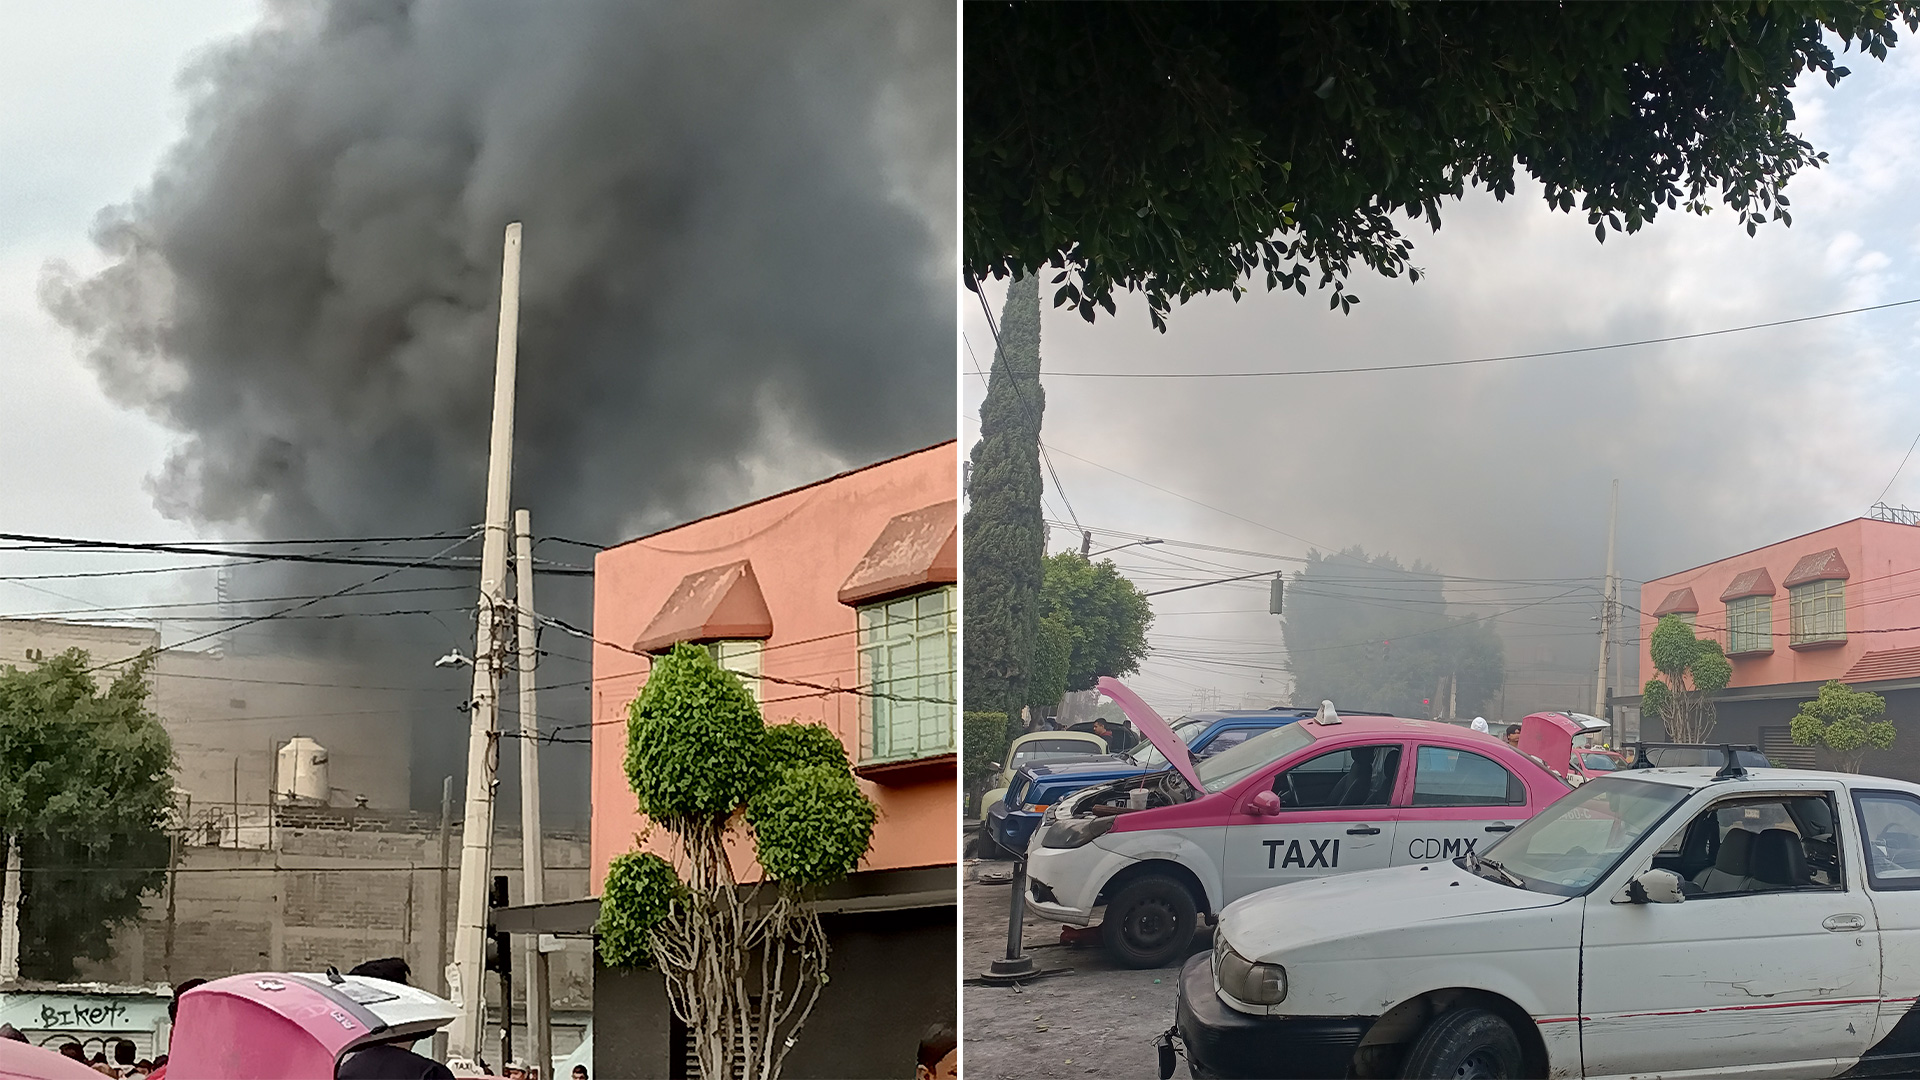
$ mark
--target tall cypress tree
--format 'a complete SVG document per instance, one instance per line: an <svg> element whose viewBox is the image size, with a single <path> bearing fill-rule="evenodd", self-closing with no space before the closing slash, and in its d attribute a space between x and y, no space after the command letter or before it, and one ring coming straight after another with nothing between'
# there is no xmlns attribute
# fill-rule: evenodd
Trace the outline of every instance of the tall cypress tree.
<svg viewBox="0 0 1920 1080"><path fill-rule="evenodd" d="M1029 275L1011 282L999 326L999 339L981 412L981 438L972 450L968 510L964 523L965 595L965 694L969 711L1005 712L1016 721L1031 673L1039 623L1046 534L1042 511L1040 442L1045 393L1040 384L1040 316L1038 279Z"/></svg>

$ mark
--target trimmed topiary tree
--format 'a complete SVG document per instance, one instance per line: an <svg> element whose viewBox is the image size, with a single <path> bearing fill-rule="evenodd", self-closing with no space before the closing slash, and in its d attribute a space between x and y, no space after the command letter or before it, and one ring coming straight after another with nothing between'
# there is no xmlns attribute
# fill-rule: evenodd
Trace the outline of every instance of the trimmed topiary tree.
<svg viewBox="0 0 1920 1080"><path fill-rule="evenodd" d="M1824 745L1838 755L1842 770L1858 774L1867 749L1889 750L1897 737L1895 726L1885 719L1886 703L1882 695L1855 690L1836 680L1830 680L1822 686L1815 700L1804 702L1790 723L1791 737L1796 744L1806 746Z"/></svg>
<svg viewBox="0 0 1920 1080"><path fill-rule="evenodd" d="M656 967L664 974L670 1005L693 1034L700 1075L709 1079L774 1080L827 981L828 942L817 914L805 903L810 893L849 874L870 847L877 809L861 790L839 738L822 725L791 723L767 726L747 689L700 647L682 645L656 661L644 689L630 707L626 769L640 811L673 838L672 857L635 851L612 860L604 887L598 928L602 961L613 967ZM763 877L744 889L735 879L728 852L744 835L753 845Z"/></svg>
<svg viewBox="0 0 1920 1080"><path fill-rule="evenodd" d="M1671 615L1660 618L1650 637L1650 655L1656 674L1643 686L1642 713L1660 716L1670 742L1702 744L1710 734L1717 720L1711 697L1729 684L1733 669L1717 640L1697 637L1693 627Z"/></svg>

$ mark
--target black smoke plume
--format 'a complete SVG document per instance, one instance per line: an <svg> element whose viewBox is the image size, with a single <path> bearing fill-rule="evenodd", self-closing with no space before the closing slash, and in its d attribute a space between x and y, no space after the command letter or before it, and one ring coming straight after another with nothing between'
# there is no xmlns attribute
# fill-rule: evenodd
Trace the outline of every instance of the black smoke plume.
<svg viewBox="0 0 1920 1080"><path fill-rule="evenodd" d="M182 436L151 488L164 512L224 535L267 538L465 532L482 517L502 230L509 220L526 223L514 504L531 508L537 534L609 543L834 470L952 437L954 86L953 8L941 3L575 3L338 2L271 7L254 32L204 53L181 81L192 102L185 132L141 192L100 214L94 236L109 265L88 277L51 265L42 288L47 307L84 342L85 358L115 401L146 412ZM446 644L440 627L369 618L332 644L366 654L407 636L409 677L445 679L420 660ZM415 800L437 802L440 775L459 771L465 740L434 735L415 752ZM546 588L568 621L587 626L586 590ZM325 590L377 571L301 572L279 577ZM549 783L582 804L585 785ZM585 551L541 551L583 563Z"/></svg>

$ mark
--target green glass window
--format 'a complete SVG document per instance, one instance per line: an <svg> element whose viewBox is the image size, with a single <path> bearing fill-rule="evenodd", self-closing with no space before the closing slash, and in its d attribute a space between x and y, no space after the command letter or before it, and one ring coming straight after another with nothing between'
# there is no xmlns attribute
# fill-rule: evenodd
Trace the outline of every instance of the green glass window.
<svg viewBox="0 0 1920 1080"><path fill-rule="evenodd" d="M1727 601L1727 654L1772 652L1771 596L1751 596Z"/></svg>
<svg viewBox="0 0 1920 1080"><path fill-rule="evenodd" d="M956 717L955 662L958 623L955 587L948 587L858 608L858 642L861 688L861 763L880 763L938 756L955 752Z"/></svg>
<svg viewBox="0 0 1920 1080"><path fill-rule="evenodd" d="M1796 644L1844 640L1846 635L1844 591L1844 582L1840 580L1827 580L1806 583L1789 589L1791 643Z"/></svg>

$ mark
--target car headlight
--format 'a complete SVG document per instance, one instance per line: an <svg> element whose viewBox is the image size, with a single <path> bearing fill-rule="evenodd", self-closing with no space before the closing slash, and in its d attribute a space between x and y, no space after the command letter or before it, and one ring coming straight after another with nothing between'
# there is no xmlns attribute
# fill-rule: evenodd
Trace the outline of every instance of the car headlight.
<svg viewBox="0 0 1920 1080"><path fill-rule="evenodd" d="M1217 939L1214 954L1216 978L1221 990L1237 1000L1256 1005L1273 1005L1285 1001L1288 988L1286 972L1282 965L1251 962L1237 954L1215 930Z"/></svg>
<svg viewBox="0 0 1920 1080"><path fill-rule="evenodd" d="M1045 803L1029 803L1023 808L1027 811L1040 813L1044 813L1049 810L1051 804Z"/></svg>
<svg viewBox="0 0 1920 1080"><path fill-rule="evenodd" d="M1069 849L1083 846L1111 829L1116 819L1111 816L1069 819L1056 822L1048 827L1042 837L1042 847L1056 849Z"/></svg>

